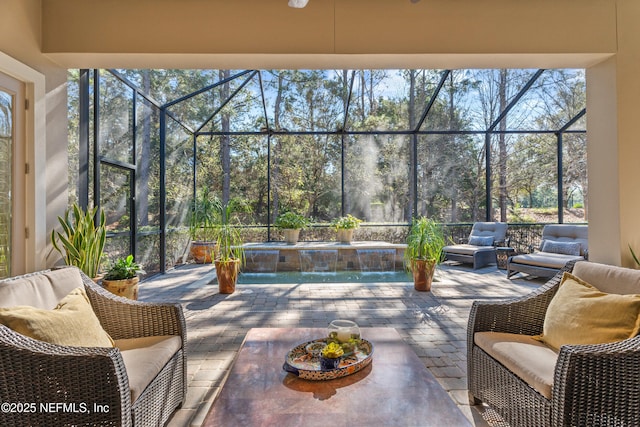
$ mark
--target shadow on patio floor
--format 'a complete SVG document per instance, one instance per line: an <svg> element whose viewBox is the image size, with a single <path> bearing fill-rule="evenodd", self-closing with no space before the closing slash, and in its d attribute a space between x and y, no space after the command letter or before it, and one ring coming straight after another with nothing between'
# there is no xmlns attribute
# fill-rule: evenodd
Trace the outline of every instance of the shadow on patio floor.
<svg viewBox="0 0 640 427"><path fill-rule="evenodd" d="M200 425L223 382L247 331L253 327L326 327L331 320L338 318L354 319L361 327L391 327L396 329L447 391L463 412L477 426L501 426L500 418L484 408L470 407L467 400L466 379L466 327L469 310L474 300L490 300L512 298L527 294L545 282L539 280L507 279L504 270L497 270L495 266L474 270L465 265L445 264L440 267L431 292L417 292L409 282L247 284L237 285L235 294L219 295L212 265L187 265L143 282L140 287L140 301L179 302L183 307L187 323L188 389L186 401L170 422L170 426Z"/></svg>

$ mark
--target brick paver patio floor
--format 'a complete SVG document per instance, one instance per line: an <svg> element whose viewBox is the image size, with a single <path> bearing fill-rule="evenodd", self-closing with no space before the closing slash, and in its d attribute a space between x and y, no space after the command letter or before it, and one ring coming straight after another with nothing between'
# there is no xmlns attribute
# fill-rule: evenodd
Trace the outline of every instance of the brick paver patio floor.
<svg viewBox="0 0 640 427"><path fill-rule="evenodd" d="M219 294L214 270L211 265L188 265L143 282L140 287L140 301L177 302L183 306L187 324L188 390L186 401L170 422L170 426L199 426L220 389L247 331L253 327L326 327L331 320L338 318L353 319L362 327L394 327L416 353L470 420L477 426L489 425L486 420L491 418L483 409L468 406L466 386L466 325L471 304L475 300L491 300L517 297L529 293L544 282L531 280L508 280L504 271L492 266L474 271L469 266L445 265L440 267L431 292L416 292L411 282L255 284L237 285L235 293L230 295Z"/></svg>

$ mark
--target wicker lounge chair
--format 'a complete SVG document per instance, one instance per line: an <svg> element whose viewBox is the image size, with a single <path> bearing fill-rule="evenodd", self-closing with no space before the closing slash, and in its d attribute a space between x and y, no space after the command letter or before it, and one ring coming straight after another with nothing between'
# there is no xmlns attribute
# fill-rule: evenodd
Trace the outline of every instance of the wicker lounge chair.
<svg viewBox="0 0 640 427"><path fill-rule="evenodd" d="M32 410L0 413L2 426L34 425L43 426L77 425L142 426L161 426L184 401L186 390L186 359L185 354L186 330L184 317L180 305L144 303L117 297L103 289L74 267L45 271L0 281L0 307L28 306L46 310L52 309L62 297L74 289L83 287L99 323L115 342L116 347L73 347L53 344L28 337L0 324L0 395L3 401L38 405ZM73 333L80 336L86 333L86 328L80 328Z"/></svg>
<svg viewBox="0 0 640 427"><path fill-rule="evenodd" d="M519 272L525 273L534 276L546 278L552 278L568 261L577 261L587 259L588 251L588 227L584 225L560 224L549 224L544 226L542 234L542 241L539 250L532 253L512 256L507 260L507 274L508 278Z"/></svg>
<svg viewBox="0 0 640 427"><path fill-rule="evenodd" d="M469 317L467 342L468 348L468 390L471 404L486 403L500 414L512 427L525 426L537 427L550 426L640 426L640 386L640 336L608 344L574 345L561 345L559 352L533 346L530 337L542 333L546 310L560 285L563 271L573 271L574 275L592 284L603 292L623 294L637 293L640 288L640 271L582 261L567 263L557 275L544 285L525 297L501 302L474 302ZM543 368L530 348L547 353L551 361L546 360ZM503 345L500 349L509 354L505 359L489 353ZM540 378L547 378L546 390L535 382ZM486 346L487 336L493 337L492 346ZM523 341L529 346L515 350ZM514 356L522 353L524 348L525 354L520 360ZM514 361L526 366L512 366ZM511 364L508 369L503 363Z"/></svg>
<svg viewBox="0 0 640 427"><path fill-rule="evenodd" d="M444 261L455 261L465 263L472 263L474 269L481 268L489 264L497 262L495 247L506 244L507 223L499 222L476 222L473 226L469 237L466 243L446 246L443 249Z"/></svg>

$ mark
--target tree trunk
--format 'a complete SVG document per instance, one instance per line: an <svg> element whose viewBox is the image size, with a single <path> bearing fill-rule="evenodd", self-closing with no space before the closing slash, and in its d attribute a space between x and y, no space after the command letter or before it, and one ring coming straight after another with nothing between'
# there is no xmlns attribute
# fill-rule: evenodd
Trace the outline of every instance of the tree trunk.
<svg viewBox="0 0 640 427"><path fill-rule="evenodd" d="M139 142L141 155L139 160L139 164L137 176L137 193L136 197L139 226L144 226L148 225L149 187L149 178L151 158L151 113L149 110L149 114L144 114L142 122L142 141ZM151 78L150 77L150 70L142 70L142 87L145 94L150 95Z"/></svg>
<svg viewBox="0 0 640 427"><path fill-rule="evenodd" d="M364 70L360 70L359 75L360 73L360 92L359 96L361 105L362 121L364 122L366 119L367 114L365 109L365 105L366 83L365 74Z"/></svg>
<svg viewBox="0 0 640 427"><path fill-rule="evenodd" d="M409 129L413 129L416 124L415 110L416 98L416 70L409 70L409 81L410 85L409 90L409 102L408 107L409 125ZM410 167L409 178L409 196L410 204L419 197L416 193L415 175ZM414 153L418 150L414 150L413 145L409 151L409 166L417 165L417 160ZM418 216L418 212L413 212L413 206L411 206L406 209L405 218L406 221L410 221L412 216ZM412 144L417 145L418 143L418 137L414 134L412 137Z"/></svg>
<svg viewBox="0 0 640 427"><path fill-rule="evenodd" d="M222 200L223 204L227 204L230 199L230 174L231 170L230 159L230 137L227 133L220 137L220 152L222 172ZM221 131L226 133L230 132L230 118L228 112L223 110L221 113ZM230 97L230 88L229 83L224 83L221 88L221 102L223 103ZM219 70L220 81L230 77L230 70Z"/></svg>
<svg viewBox="0 0 640 427"><path fill-rule="evenodd" d="M272 206L272 218L275 219L279 213L279 189L280 166L279 166L282 136L277 136L275 144L272 152L270 170L271 168ZM283 77L281 71L278 75L278 82L277 93L274 108L274 125L276 130L281 130L281 125L280 120L282 108L281 107L283 99Z"/></svg>
<svg viewBox="0 0 640 427"><path fill-rule="evenodd" d="M453 131L455 124L455 110L454 99L455 89L453 79L453 73L449 73L449 86L448 90L449 100L448 111L449 115L448 119L449 123L449 129ZM450 213L450 222L454 223L458 221L457 187L458 183L455 181L450 182L450 190L449 194L451 202ZM451 146L454 146L456 135L449 135L447 143ZM452 152L452 150L447 150L448 152Z"/></svg>
<svg viewBox="0 0 640 427"><path fill-rule="evenodd" d="M499 150L499 164L498 168L499 176L499 197L500 221L505 222L507 221L507 158L506 137L505 133L501 132L498 136ZM500 69L499 96L499 112L503 112L507 105L506 93L507 87L507 69ZM506 118L499 123L499 129L502 131L506 131Z"/></svg>

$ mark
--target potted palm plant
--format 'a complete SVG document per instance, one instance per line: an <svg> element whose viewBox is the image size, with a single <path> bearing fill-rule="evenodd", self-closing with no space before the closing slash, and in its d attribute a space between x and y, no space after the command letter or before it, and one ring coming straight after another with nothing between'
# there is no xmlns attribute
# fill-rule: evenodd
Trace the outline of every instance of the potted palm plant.
<svg viewBox="0 0 640 427"><path fill-rule="evenodd" d="M285 238L287 244L295 245L298 240L300 231L309 226L310 222L305 216L290 211L279 214L276 219L274 225L279 229L283 231Z"/></svg>
<svg viewBox="0 0 640 427"><path fill-rule="evenodd" d="M442 250L445 245L445 239L443 230L441 225L432 220L425 217L414 218L406 240L407 246L404 253L405 264L410 271L412 271L414 280L414 288L419 291L430 291L434 273L437 265L442 261Z"/></svg>
<svg viewBox="0 0 640 427"><path fill-rule="evenodd" d="M230 294L234 292L238 274L245 261L245 255L243 245L243 241L237 224L231 224L231 217L238 204L231 202L221 206L221 208L218 225L214 228L216 247L217 249L214 263L219 287L219 292L225 294Z"/></svg>
<svg viewBox="0 0 640 427"><path fill-rule="evenodd" d="M59 216L58 220L64 232L53 230L51 234L51 241L54 248L62 255L66 265L76 266L88 276L96 281L99 281L99 271L106 238L106 219L103 209L96 207L85 212L77 203L67 210L63 218Z"/></svg>
<svg viewBox="0 0 640 427"><path fill-rule="evenodd" d="M191 240L190 253L193 260L199 264L212 262L212 255L215 250L215 234L214 230L218 220L215 216L221 211L221 201L216 197L210 195L208 188L203 188L198 193L197 197L192 201L189 222L189 233Z"/></svg>
<svg viewBox="0 0 640 427"><path fill-rule="evenodd" d="M332 228L336 229L337 235L337 240L343 243L351 243L354 230L360 227L360 223L363 221L350 214L348 214L345 216L334 219L331 223Z"/></svg>
<svg viewBox="0 0 640 427"><path fill-rule="evenodd" d="M133 300L137 300L138 294L139 274L146 274L141 265L135 262L132 254L126 257L117 259L111 266L105 275L102 282L103 287L116 295L125 297Z"/></svg>

